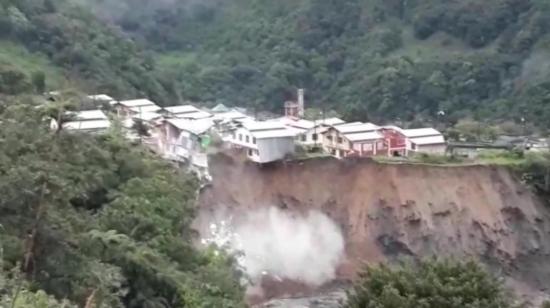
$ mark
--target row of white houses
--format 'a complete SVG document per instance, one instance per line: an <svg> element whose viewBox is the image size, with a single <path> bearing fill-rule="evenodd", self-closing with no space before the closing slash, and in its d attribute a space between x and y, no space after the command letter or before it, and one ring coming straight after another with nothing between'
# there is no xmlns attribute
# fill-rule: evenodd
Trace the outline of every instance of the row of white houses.
<svg viewBox="0 0 550 308"><path fill-rule="evenodd" d="M226 141L234 146L245 148L250 159L259 163L264 163L281 159L293 152L296 144L305 148L317 148L337 158L355 157L394 156L406 157L417 153L438 154L444 154L446 150L446 140L440 132L432 128L410 129L404 129L394 126L380 126L370 123L355 122L347 123L340 119L334 118L312 121L285 117L262 122L243 122Z"/></svg>
<svg viewBox="0 0 550 308"><path fill-rule="evenodd" d="M380 126L370 123L355 122L349 123L337 118L330 118L311 121L289 116L262 121L258 121L237 108L231 109L221 105L209 110L198 108L192 105L184 105L161 107L147 99L116 101L105 94L88 96L88 99L110 105L114 115L117 116L132 137L131 128L137 120L149 126L151 134L150 142L158 152L168 159L187 163L200 170L206 170L208 166L208 148L213 139L219 140L222 147L241 149L243 154L252 161L263 164L283 159L294 153L297 146L320 149L337 158L381 156L406 156L416 153L444 154L446 146L445 139L441 133L432 128L412 129L404 129L394 126ZM110 121L102 110L90 110L71 114L70 121L63 123L63 129L91 132L100 132L110 127Z"/></svg>

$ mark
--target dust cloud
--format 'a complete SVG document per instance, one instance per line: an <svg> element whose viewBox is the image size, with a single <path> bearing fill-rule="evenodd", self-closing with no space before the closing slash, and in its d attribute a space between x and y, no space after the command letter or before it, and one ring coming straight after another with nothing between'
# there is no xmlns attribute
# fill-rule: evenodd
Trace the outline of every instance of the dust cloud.
<svg viewBox="0 0 550 308"><path fill-rule="evenodd" d="M335 278L335 272L344 255L344 239L338 226L325 215L317 210L302 214L291 213L274 207L267 207L242 214L229 216L220 214L228 219L214 219L209 226L209 230L204 235L203 244L208 245L213 244L236 256L239 264L248 278L247 283L250 288L258 287L264 277L268 276L273 279L282 281L289 280L301 282L313 287L318 286Z"/></svg>

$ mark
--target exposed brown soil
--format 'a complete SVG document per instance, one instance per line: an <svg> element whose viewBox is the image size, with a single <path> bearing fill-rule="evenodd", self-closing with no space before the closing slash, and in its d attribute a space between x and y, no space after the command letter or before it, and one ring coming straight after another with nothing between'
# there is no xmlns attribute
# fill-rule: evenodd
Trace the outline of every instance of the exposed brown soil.
<svg viewBox="0 0 550 308"><path fill-rule="evenodd" d="M550 212L511 172L502 168L478 166L458 167L442 167L378 164L368 160L339 161L331 159L319 159L260 166L242 161L220 154L210 159L213 182L201 192L199 201L201 208L198 224L220 205L238 211L271 205L298 213L313 209L320 210L334 220L342 229L346 242L346 257L338 271L339 279L352 278L363 263L390 260L402 256L422 257L435 255L440 256L473 257L480 260L521 284L523 288L535 291L550 287Z"/></svg>

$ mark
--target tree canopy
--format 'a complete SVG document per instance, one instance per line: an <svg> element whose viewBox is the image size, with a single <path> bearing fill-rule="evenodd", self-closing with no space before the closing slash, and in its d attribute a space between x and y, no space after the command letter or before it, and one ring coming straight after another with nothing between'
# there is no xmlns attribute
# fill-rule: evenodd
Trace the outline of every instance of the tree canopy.
<svg viewBox="0 0 550 308"><path fill-rule="evenodd" d="M233 270L231 258L196 250L192 244L194 237L190 224L194 217L194 204L197 181L193 176L186 174L149 154L145 149L129 145L115 127L108 135L94 136L62 131L56 133L50 130L42 109L25 102L10 102L10 106L0 113L0 235L1 261L0 284L9 285L9 289L0 291L0 303L18 302L18 307L38 307L33 302L45 303L39 307L58 307L56 302L66 300L81 307L92 301L93 307L243 307L243 291L239 282L239 274Z"/></svg>
<svg viewBox="0 0 550 308"><path fill-rule="evenodd" d="M0 0L0 27L3 39L14 42L47 57L53 66L62 68L65 78L88 92L104 92L116 97L147 96L162 104L173 104L186 100L243 106L281 112L283 101L293 98L296 87L306 88L308 106L326 110L334 110L351 120L375 120L381 122L444 122L452 126L462 119L496 122L520 122L522 118L540 129L549 129L550 108L548 103L550 67L550 8L545 0L489 0L485 1L457 0L452 1L372 0L329 1L325 0L271 1L266 0L190 1L105 0L101 1L64 0L17 1ZM3 65L0 58L0 93L12 94L47 89L52 77L15 62ZM439 111L445 111L445 117L438 117Z"/></svg>
<svg viewBox="0 0 550 308"><path fill-rule="evenodd" d="M508 295L500 280L487 273L479 264L473 261L461 262L450 260L425 260L416 265L408 264L397 267L391 267L384 265L367 267L351 292L347 301L342 307L347 308L411 308L415 307L430 308L448 307L453 308L499 308L514 307L513 298Z"/></svg>

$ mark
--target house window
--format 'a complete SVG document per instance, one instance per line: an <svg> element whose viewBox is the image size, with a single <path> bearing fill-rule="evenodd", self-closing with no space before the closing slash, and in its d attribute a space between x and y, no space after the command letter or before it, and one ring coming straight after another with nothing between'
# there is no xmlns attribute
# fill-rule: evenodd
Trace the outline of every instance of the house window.
<svg viewBox="0 0 550 308"><path fill-rule="evenodd" d="M331 155L335 155L334 156L336 155L336 150L335 149L331 149Z"/></svg>
<svg viewBox="0 0 550 308"><path fill-rule="evenodd" d="M305 142L307 139L307 135L306 134L302 134L304 135L300 135L302 136L300 137L302 142Z"/></svg>
<svg viewBox="0 0 550 308"><path fill-rule="evenodd" d="M256 144L257 142L257 140L254 136L253 138L253 144Z"/></svg>
<svg viewBox="0 0 550 308"><path fill-rule="evenodd" d="M341 157L345 157L345 152L342 150L339 151L339 156Z"/></svg>
<svg viewBox="0 0 550 308"><path fill-rule="evenodd" d="M412 150L416 150L416 144L412 143L411 146Z"/></svg>
<svg viewBox="0 0 550 308"><path fill-rule="evenodd" d="M312 139L313 141L317 141L318 139L318 133L317 135L316 133L312 135Z"/></svg>
<svg viewBox="0 0 550 308"><path fill-rule="evenodd" d="M250 139L248 135L246 137L246 143L249 143L250 141Z"/></svg>
<svg viewBox="0 0 550 308"><path fill-rule="evenodd" d="M254 154L257 156L259 156L259 151L258 150L254 150Z"/></svg>
<svg viewBox="0 0 550 308"><path fill-rule="evenodd" d="M252 149L249 149L248 152L248 156L253 156L253 152L254 153Z"/></svg>
<svg viewBox="0 0 550 308"><path fill-rule="evenodd" d="M378 150L382 150L384 147L384 143L380 141L380 142L377 143L377 148Z"/></svg>
<svg viewBox="0 0 550 308"><path fill-rule="evenodd" d="M243 135L241 134L239 134L239 141L242 141L243 139Z"/></svg>
<svg viewBox="0 0 550 308"><path fill-rule="evenodd" d="M327 135L326 138L327 140L332 141L333 139L331 135Z"/></svg>
<svg viewBox="0 0 550 308"><path fill-rule="evenodd" d="M339 144L341 144L343 142L343 138L342 137L338 137L338 139L337 139Z"/></svg>

